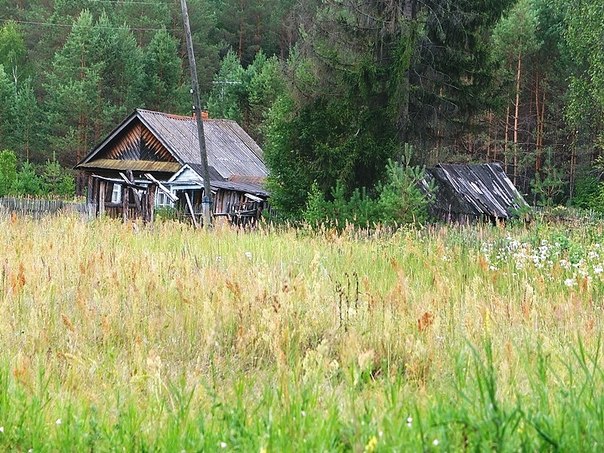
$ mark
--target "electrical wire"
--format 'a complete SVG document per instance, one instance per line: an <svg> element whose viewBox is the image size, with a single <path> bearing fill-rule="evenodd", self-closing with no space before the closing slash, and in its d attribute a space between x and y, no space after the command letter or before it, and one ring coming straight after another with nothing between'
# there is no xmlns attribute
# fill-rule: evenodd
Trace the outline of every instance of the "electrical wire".
<svg viewBox="0 0 604 453"><path fill-rule="evenodd" d="M60 27L65 28L71 28L78 25L76 23L70 24L55 23L34 21L27 21L12 19L0 18L0 23L8 22L11 21L20 24L24 25L39 26ZM146 31L159 31L163 30L170 31L181 31L180 29L141 27L111 26L104 26L96 24L93 27L116 30Z"/></svg>

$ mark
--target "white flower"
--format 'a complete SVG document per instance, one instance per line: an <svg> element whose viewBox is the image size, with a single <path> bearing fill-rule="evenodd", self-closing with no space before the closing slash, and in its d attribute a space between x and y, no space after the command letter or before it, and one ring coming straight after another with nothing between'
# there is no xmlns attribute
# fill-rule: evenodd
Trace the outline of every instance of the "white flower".
<svg viewBox="0 0 604 453"><path fill-rule="evenodd" d="M413 420L412 417L408 417L407 420L407 426L410 428L412 425Z"/></svg>
<svg viewBox="0 0 604 453"><path fill-rule="evenodd" d="M567 260L563 259L559 263L561 267L566 269L570 268L570 264Z"/></svg>
<svg viewBox="0 0 604 453"><path fill-rule="evenodd" d="M302 417L306 417L306 412L305 411L301 411L301 415Z"/></svg>
<svg viewBox="0 0 604 453"><path fill-rule="evenodd" d="M438 439L434 439L432 443L434 446L438 446L440 442L439 441Z"/></svg>
<svg viewBox="0 0 604 453"><path fill-rule="evenodd" d="M4 433L4 427L2 426L0 426L0 433Z"/></svg>
<svg viewBox="0 0 604 453"><path fill-rule="evenodd" d="M227 447L227 443L225 442L220 442L220 448L225 449Z"/></svg>
<svg viewBox="0 0 604 453"><path fill-rule="evenodd" d="M247 260L252 260L252 253L250 251L246 251L245 254L245 256L249 259Z"/></svg>
<svg viewBox="0 0 604 453"><path fill-rule="evenodd" d="M55 423L57 425L61 425L62 423L62 422L61 418L58 418Z"/></svg>
<svg viewBox="0 0 604 453"><path fill-rule="evenodd" d="M598 265L594 267L594 273L597 274L601 274L604 270L604 268L600 265Z"/></svg>
<svg viewBox="0 0 604 453"><path fill-rule="evenodd" d="M571 287L575 285L576 284L576 280L572 278L571 278L564 280L564 284L568 287Z"/></svg>

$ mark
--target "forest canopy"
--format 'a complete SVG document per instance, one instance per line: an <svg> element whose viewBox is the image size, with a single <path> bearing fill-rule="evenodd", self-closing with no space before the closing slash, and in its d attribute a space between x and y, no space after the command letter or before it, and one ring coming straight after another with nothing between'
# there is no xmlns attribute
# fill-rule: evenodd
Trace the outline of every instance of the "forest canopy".
<svg viewBox="0 0 604 453"><path fill-rule="evenodd" d="M300 216L309 203L309 193L329 200L336 193L345 198L364 190L376 196L386 181L391 162L402 162L405 146L413 145L413 165L430 165L440 162L500 162L522 193L529 194L531 202L547 204L576 200L576 204L593 208L599 207L604 123L604 35L603 8L600 1L540 0L225 0L188 0L202 99L211 116L236 119L263 146L271 173L269 184L275 204L285 216ZM0 149L14 152L21 170L25 163L41 169L51 161L70 169L133 109L140 107L188 115L192 111L179 1L167 0L0 0Z"/></svg>

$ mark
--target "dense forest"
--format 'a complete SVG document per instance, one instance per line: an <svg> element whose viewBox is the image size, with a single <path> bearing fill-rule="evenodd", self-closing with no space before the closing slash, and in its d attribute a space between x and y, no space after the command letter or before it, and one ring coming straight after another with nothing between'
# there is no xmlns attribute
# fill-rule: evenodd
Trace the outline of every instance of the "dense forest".
<svg viewBox="0 0 604 453"><path fill-rule="evenodd" d="M237 119L263 146L271 173L270 186L275 204L284 215L299 216L312 196L358 196L360 187L371 193L384 186L392 161L410 162L404 151L413 148L413 165L429 165L439 162L499 161L529 201L544 204L571 202L579 206L597 208L604 197L598 182L604 169L604 4L597 0L205 0L188 0L202 99L211 116ZM10 150L16 157L22 180L24 170L63 181L56 163L68 169L137 106L191 115L188 73L179 0L0 0L0 150ZM1 158L0 173L8 165Z"/></svg>

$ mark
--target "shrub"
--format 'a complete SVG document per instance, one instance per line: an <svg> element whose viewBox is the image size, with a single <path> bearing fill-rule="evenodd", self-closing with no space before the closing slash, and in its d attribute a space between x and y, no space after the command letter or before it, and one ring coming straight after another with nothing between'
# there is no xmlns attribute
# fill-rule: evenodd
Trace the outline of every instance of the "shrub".
<svg viewBox="0 0 604 453"><path fill-rule="evenodd" d="M0 196L4 196L10 193L15 182L17 173L17 161L15 153L9 150L4 150L0 152Z"/></svg>
<svg viewBox="0 0 604 453"><path fill-rule="evenodd" d="M390 226L421 223L425 222L428 217L428 197L422 191L419 185L425 174L424 168L410 165L411 149L407 146L403 164L389 161L386 170L386 180L377 187L377 196L371 197L365 188L355 189L349 198L346 197L344 185L339 181L331 192L331 200L327 200L316 183L312 185L303 216L304 220L315 228L322 225L332 228L342 228L349 224L358 227L366 228L379 224Z"/></svg>
<svg viewBox="0 0 604 453"><path fill-rule="evenodd" d="M44 184L42 179L37 174L33 165L29 162L25 162L18 173L16 174L16 178L13 187L13 192L19 195L27 195L38 196L44 194Z"/></svg>

